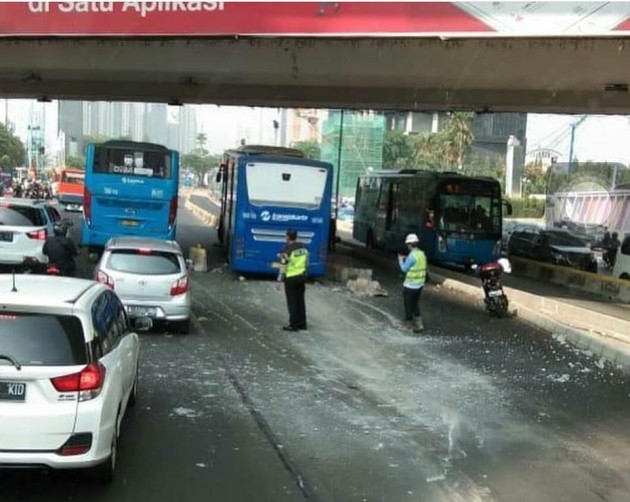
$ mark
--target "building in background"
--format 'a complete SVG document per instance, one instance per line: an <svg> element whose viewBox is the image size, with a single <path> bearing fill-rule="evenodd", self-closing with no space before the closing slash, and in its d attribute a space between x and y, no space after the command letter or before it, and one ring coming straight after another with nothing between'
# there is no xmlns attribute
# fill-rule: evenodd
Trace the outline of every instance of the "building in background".
<svg viewBox="0 0 630 502"><path fill-rule="evenodd" d="M507 152L508 141L512 135L519 140L522 146L526 147L527 113L485 113L475 115L471 123L471 132L474 138L473 150L478 157L494 162L504 162ZM435 133L440 131L448 119L447 113L443 112L426 113L422 112L394 112L385 114L387 130L397 130L409 134Z"/></svg>
<svg viewBox="0 0 630 502"><path fill-rule="evenodd" d="M77 156L82 154L84 146L83 144L84 130L84 111L83 102L79 101L59 101L58 124L58 131L63 135L64 151L65 156Z"/></svg>
<svg viewBox="0 0 630 502"><path fill-rule="evenodd" d="M383 146L386 121L384 115L373 112L334 111L329 114L328 118L324 121L322 131L321 160L329 162L335 166L335 180L339 175L339 194L343 197L354 197L357 179L367 173L383 169ZM341 152L339 147L340 137L342 144Z"/></svg>
<svg viewBox="0 0 630 502"><path fill-rule="evenodd" d="M67 101L60 101L59 106L58 122L59 132L65 137L64 146L66 155L82 155L85 146L84 139L88 136L118 139L129 139L135 141L147 141L165 145L186 154L195 149L195 138L198 131L198 120L196 106L171 107L162 103L93 102Z"/></svg>

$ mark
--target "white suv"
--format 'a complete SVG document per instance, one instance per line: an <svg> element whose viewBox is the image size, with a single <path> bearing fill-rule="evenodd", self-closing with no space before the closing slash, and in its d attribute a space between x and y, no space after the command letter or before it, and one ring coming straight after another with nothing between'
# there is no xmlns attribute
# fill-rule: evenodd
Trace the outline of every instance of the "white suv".
<svg viewBox="0 0 630 502"><path fill-rule="evenodd" d="M40 200L5 198L0 198L0 265L22 265L34 262L41 264L47 263L47 258L43 253L43 247L47 237L54 234L54 225L64 222L58 210L48 202Z"/></svg>
<svg viewBox="0 0 630 502"><path fill-rule="evenodd" d="M102 285L88 280L29 275L0 275L0 468L27 467L44 467L59 469L94 467L94 472L105 481L111 481L116 466L117 444L122 419L128 406L134 405L137 392L139 337L131 328L124 308L114 292ZM151 320L144 319L137 322L137 330L151 329Z"/></svg>

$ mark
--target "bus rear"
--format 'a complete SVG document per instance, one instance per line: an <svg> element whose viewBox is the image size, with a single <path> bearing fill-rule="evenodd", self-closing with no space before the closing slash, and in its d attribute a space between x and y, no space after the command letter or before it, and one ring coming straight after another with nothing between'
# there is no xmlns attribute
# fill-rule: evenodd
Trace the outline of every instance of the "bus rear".
<svg viewBox="0 0 630 502"><path fill-rule="evenodd" d="M63 169L57 191L57 197L60 204L66 211L82 211L84 193L85 171L78 169Z"/></svg>
<svg viewBox="0 0 630 502"><path fill-rule="evenodd" d="M160 145L122 141L112 141L97 145L91 144L87 148L83 210L84 215L82 237L82 244L94 251L102 248L110 238L120 236L136 236L170 240L175 240L178 203L179 154Z"/></svg>
<svg viewBox="0 0 630 502"><path fill-rule="evenodd" d="M236 211L234 221L233 241L230 247L230 261L234 271L267 274L278 273L273 264L278 261L278 254L285 245L287 229L295 229L298 233L298 240L308 247L310 255L309 276L322 276L326 274L327 249L330 223L332 183L332 166L326 163L294 158L244 156L238 160L238 181Z"/></svg>

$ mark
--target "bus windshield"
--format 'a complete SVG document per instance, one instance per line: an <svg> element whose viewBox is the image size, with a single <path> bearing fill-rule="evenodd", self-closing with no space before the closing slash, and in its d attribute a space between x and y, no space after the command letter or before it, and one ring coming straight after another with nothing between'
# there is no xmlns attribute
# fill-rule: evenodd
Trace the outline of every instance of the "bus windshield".
<svg viewBox="0 0 630 502"><path fill-rule="evenodd" d="M99 147L97 151L94 168L94 173L143 177L163 179L170 179L171 175L170 165L171 165L170 155L168 152L147 150L136 150L117 147L113 148L109 147Z"/></svg>
<svg viewBox="0 0 630 502"><path fill-rule="evenodd" d="M64 172L61 179L61 183L68 184L84 185L84 179L85 177L83 173Z"/></svg>
<svg viewBox="0 0 630 502"><path fill-rule="evenodd" d="M259 206L266 205L312 209L320 208L322 203L329 172L325 169L320 169L302 165L267 163L247 163L247 191L250 204Z"/></svg>
<svg viewBox="0 0 630 502"><path fill-rule="evenodd" d="M444 231L479 234L498 234L501 230L501 204L499 196L492 194L492 186L484 187L480 185L449 190L452 185L447 185L440 195L440 212L439 229Z"/></svg>

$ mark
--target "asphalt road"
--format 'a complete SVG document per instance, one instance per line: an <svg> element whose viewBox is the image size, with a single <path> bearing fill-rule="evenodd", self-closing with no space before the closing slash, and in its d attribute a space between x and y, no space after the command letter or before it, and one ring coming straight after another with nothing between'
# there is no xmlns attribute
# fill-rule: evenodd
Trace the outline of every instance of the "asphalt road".
<svg viewBox="0 0 630 502"><path fill-rule="evenodd" d="M191 501L407 501L626 501L630 492L630 438L630 381L614 368L516 319L492 320L472 300L430 287L424 294L423 305L427 331L418 337L400 329L399 276L377 269L377 277L390 293L390 298L358 297L338 285L326 281L308 286L309 331L291 335L278 329L286 320L284 297L272 281L236 279L224 265L213 230L197 226L193 217L182 210L178 237L184 249L198 243L208 247L210 272L192 277L196 331L184 337L160 333L143 335L140 401L123 425L118 479L109 487L95 485L76 472L48 474L9 471L0 474L0 500ZM340 254L333 259L355 266L367 266Z"/></svg>

